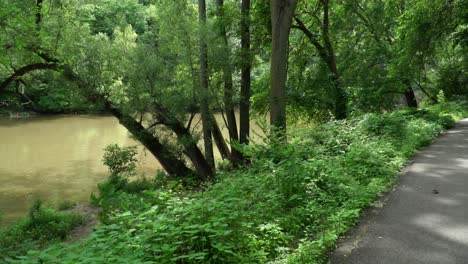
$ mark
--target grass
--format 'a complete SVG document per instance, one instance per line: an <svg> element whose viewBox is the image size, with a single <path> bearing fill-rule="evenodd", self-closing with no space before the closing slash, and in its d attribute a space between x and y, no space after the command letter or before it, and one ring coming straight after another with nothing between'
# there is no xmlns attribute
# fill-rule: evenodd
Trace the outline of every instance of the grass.
<svg viewBox="0 0 468 264"><path fill-rule="evenodd" d="M8 262L17 263L124 263L326 263L326 252L334 247L337 238L357 222L362 211L395 182L399 171L418 148L428 145L441 133L452 126L458 120L468 115L465 103L446 103L419 110L404 110L383 114L370 114L344 121L330 122L318 127L305 127L289 132L288 144L265 138L265 144L258 144L247 147L244 151L251 159L251 164L243 168L219 173L216 180L202 191L186 191L179 182L168 181L155 187L148 182L144 183L148 190L134 186L127 190L124 186L115 187L111 182L100 185L100 196L94 199L102 207L104 224L85 241L72 245L56 244L43 250L31 251L25 256Z"/></svg>
<svg viewBox="0 0 468 264"><path fill-rule="evenodd" d="M31 207L28 216L11 226L5 227L0 229L0 261L6 259L25 254L28 250L41 248L55 241L59 241L65 239L67 235L71 230L84 222L84 218L80 215L74 213L60 212L54 210L43 206L41 201L37 200Z"/></svg>

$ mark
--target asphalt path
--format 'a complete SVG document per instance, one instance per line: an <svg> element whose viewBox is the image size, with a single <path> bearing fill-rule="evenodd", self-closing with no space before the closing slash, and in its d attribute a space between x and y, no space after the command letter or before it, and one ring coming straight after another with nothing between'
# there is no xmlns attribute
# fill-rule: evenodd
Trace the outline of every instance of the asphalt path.
<svg viewBox="0 0 468 264"><path fill-rule="evenodd" d="M339 242L336 250L330 254L330 263L335 264L468 264L468 118L460 122L415 156L411 164L406 168L395 189L384 197L366 213L358 226Z"/></svg>

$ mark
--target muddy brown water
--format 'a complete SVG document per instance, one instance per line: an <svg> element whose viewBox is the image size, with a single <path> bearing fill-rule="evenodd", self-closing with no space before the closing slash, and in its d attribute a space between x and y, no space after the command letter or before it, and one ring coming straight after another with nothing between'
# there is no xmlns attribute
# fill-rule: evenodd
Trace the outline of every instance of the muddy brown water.
<svg viewBox="0 0 468 264"><path fill-rule="evenodd" d="M77 115L79 116L57 116L35 117L19 119L0 118L0 225L8 224L25 215L31 203L36 199L41 199L50 204L56 204L65 200L81 203L85 203L89 201L90 194L97 189L97 184L108 176L107 168L102 164L103 149L108 145L115 143L126 146L131 145L139 145L138 163L138 171L140 175L152 176L161 167L154 157L133 139L128 132L113 116L102 116ZM252 127L255 132L261 131L253 121ZM221 121L222 117L218 113L216 117ZM227 134L226 129L222 131Z"/></svg>

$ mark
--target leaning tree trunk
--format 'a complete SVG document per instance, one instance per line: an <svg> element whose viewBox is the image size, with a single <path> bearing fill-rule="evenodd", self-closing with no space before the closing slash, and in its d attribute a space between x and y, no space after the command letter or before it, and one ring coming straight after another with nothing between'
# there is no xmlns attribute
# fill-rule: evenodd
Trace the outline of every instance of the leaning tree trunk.
<svg viewBox="0 0 468 264"><path fill-rule="evenodd" d="M131 116L123 112L119 109L113 106L111 102L103 98L101 95L94 91L90 91L86 82L81 79L78 75L74 73L72 69L66 65L61 65L59 68L63 70L64 77L73 82L86 94L88 100L93 101L99 100L103 101L106 109L115 117L119 120L119 123L123 125L140 143L147 148L150 153L156 158L167 173L174 176L183 177L194 174L192 170L187 167L183 161L179 159L170 151L168 147L163 144L158 137L149 132L141 123L137 121ZM49 57L49 60L54 60ZM200 176L203 180L203 175Z"/></svg>
<svg viewBox="0 0 468 264"><path fill-rule="evenodd" d="M201 179L205 180L209 178L213 175L213 169L209 163L205 158L203 154L197 145L197 143L190 132L190 129L184 126L182 122L175 117L168 109L159 104L155 104L155 111L159 122L160 122L167 127L176 134L179 142L182 146L184 148L184 152L188 157L191 161Z"/></svg>
<svg viewBox="0 0 468 264"><path fill-rule="evenodd" d="M317 36L310 31L302 21L299 17L295 17L296 24L294 27L302 31L307 37L317 50L319 56L322 61L326 64L331 76L331 80L333 87L333 97L335 105L334 108L334 115L336 119L342 119L346 118L347 114L347 96L344 90L337 67L336 58L333 47L330 40L328 30L328 12L324 12L323 25L322 29L323 31L323 39L325 43L322 45Z"/></svg>
<svg viewBox="0 0 468 264"><path fill-rule="evenodd" d="M200 104L204 145L205 151L205 157L208 162L213 169L215 167L214 162L213 148L212 135L212 122L211 124L212 119L210 114L209 103L208 59L208 51L206 39L206 4L205 0L199 0L199 13L200 35L200 92L199 90L200 98Z"/></svg>
<svg viewBox="0 0 468 264"><path fill-rule="evenodd" d="M163 144L158 137L149 132L141 123L137 121L131 116L123 112L119 109L113 106L112 103L96 92L88 90L88 84L79 77L71 68L66 65L60 65L59 69L63 70L64 77L73 82L86 94L88 100L93 101L99 100L103 101L106 109L115 117L119 120L119 123L123 125L142 145L146 147L159 162L164 169L168 174L180 177L184 177L195 174L192 170L187 167L183 161L179 159L170 151L168 147ZM51 62L57 60L45 55L45 58ZM203 180L203 175L200 175Z"/></svg>
<svg viewBox="0 0 468 264"><path fill-rule="evenodd" d="M170 176L171 175L182 177L192 175L193 171L186 166L184 162L177 158L166 146L162 144L158 137L153 135L131 116L124 113L117 108L113 107L111 103L98 94L92 94L88 93L87 96L91 102L99 98L104 101L106 109L112 113L119 121L122 125L128 129L130 133L148 149ZM71 68L57 59L50 56L39 47L32 47L35 53L47 63L39 63L28 65L15 71L12 75L0 84L0 91L12 82L23 75L35 70L49 69L50 70L62 70L64 77L75 83L79 87L84 91L88 86L79 76L75 74ZM37 0L36 20L35 23L38 31L40 30L41 22L41 11L43 0Z"/></svg>
<svg viewBox="0 0 468 264"><path fill-rule="evenodd" d="M168 150L168 148L161 143L158 138L148 131L138 122L132 117L123 113L118 109L112 107L110 103L106 103L106 109L112 113L119 121L138 141L142 143L145 147L159 162L166 172L170 175L181 177L185 177L189 175L194 175L193 171L186 166L184 162L175 157L172 152Z"/></svg>
<svg viewBox="0 0 468 264"><path fill-rule="evenodd" d="M160 163L168 174L180 177L185 177L191 175L197 175L201 180L205 180L213 174L211 167L206 161L187 128L182 125L178 125L186 130L180 131L178 130L176 119L172 118L163 107L156 107L156 112L161 122L175 133L184 148L184 152L189 158L196 169L197 173L187 167L183 161L179 159L170 151L168 147L163 144L158 137L150 132L139 122L129 115L124 113L119 109L113 106L112 103L104 99L98 93L88 94L89 100L99 98L104 101L106 109L115 117L119 120L119 123L123 125L140 143L145 146ZM74 82L82 89L87 86L69 67L63 66L65 77Z"/></svg>
<svg viewBox="0 0 468 264"><path fill-rule="evenodd" d="M271 73L271 86L270 109L270 124L280 130L285 131L286 129L286 85L287 75L288 53L289 46L288 44L289 34L293 16L297 2L297 0L270 0L272 31Z"/></svg>
<svg viewBox="0 0 468 264"><path fill-rule="evenodd" d="M214 115L211 115L212 133L214 140L222 158L223 159L229 159L231 155L221 130L216 120Z"/></svg>

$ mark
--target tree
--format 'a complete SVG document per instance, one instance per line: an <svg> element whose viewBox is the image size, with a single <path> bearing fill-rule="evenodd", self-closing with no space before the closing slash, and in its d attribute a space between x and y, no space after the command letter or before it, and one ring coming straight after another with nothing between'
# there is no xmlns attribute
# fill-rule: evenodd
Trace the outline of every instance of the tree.
<svg viewBox="0 0 468 264"><path fill-rule="evenodd" d="M455 1L438 0L434 1L420 0L408 0L403 8L404 11L398 19L398 26L396 30L395 43L393 46L395 57L390 66L391 74L399 79L408 88L405 92L405 96L410 107L417 107L417 104L412 87L414 83L430 100L437 101L436 97L437 91L431 95L421 84L421 77L427 73L426 67L433 68L434 62L433 56L434 56L438 45L447 45L447 38L455 31L458 26L455 15L456 5Z"/></svg>
<svg viewBox="0 0 468 264"><path fill-rule="evenodd" d="M437 101L435 95L438 91L432 91L422 84L428 71L424 68L428 66L434 70L434 63L433 56L437 45L449 45L447 37L456 28L453 10L455 5L452 1L432 1L428 2L423 0L405 1L396 1L380 2L352 0L346 3L345 7L357 18L357 22L363 26L363 33L368 34L374 41L365 43L366 47L364 50L374 49L378 48L380 56L369 57L370 52L367 52L367 57L360 60L378 60L378 62L386 72L386 89L381 89L381 97L391 93L403 96L408 107L418 107L415 91L419 89L421 93L433 102Z"/></svg>
<svg viewBox="0 0 468 264"><path fill-rule="evenodd" d="M272 31L271 71L271 86L270 109L270 124L280 130L286 130L286 88L288 56L289 48L289 34L295 9L297 4L297 0L270 0Z"/></svg>
<svg viewBox="0 0 468 264"><path fill-rule="evenodd" d="M203 136L205 155L206 159L210 165L210 166L214 168L214 157L213 153L212 132L212 120L209 107L209 88L208 65L208 49L206 39L206 4L205 0L198 0L199 12L200 34L200 88L199 92L200 98L200 106L202 122Z"/></svg>
<svg viewBox="0 0 468 264"><path fill-rule="evenodd" d="M173 148L163 141L161 131L155 131L155 127L160 124L171 130L176 136L185 154L192 163L200 179L206 180L214 173L213 168L207 161L198 147L197 142L193 137L189 128L185 127L171 111L161 104L164 100L157 94L153 94L153 100L145 96L158 91L154 90L155 80L160 85L166 83L164 78L146 75L147 78L139 78L135 70L134 60L143 61L137 56L139 51L146 52L154 50L154 46L136 45L136 33L129 26L125 29L115 29L112 40L100 33L93 35L88 33L85 26L81 36L77 36L87 43L86 48L79 47L81 56L67 56L66 60L59 56L55 56L50 53L48 46L40 41L33 41L34 45L23 47L24 51L36 56L38 60L42 60L40 67L61 72L63 77L77 84L78 90L87 97L90 102L103 104L119 121L123 125L157 158L168 174L182 177L194 174L192 170L188 168L183 159L173 152ZM35 31L49 29L49 25L42 22L54 23L54 17L48 17L42 20L42 1L39 0L34 14L35 20ZM61 44L61 49L76 55L76 46L57 40L57 44ZM150 90L139 94L133 94L142 86L150 83ZM143 113L154 113L153 117L158 120L152 122L145 119ZM20 77L27 69L20 69L13 75ZM147 68L145 64L140 64L136 71L145 72L140 69ZM162 70L161 65L168 65L153 61L156 67ZM140 121L135 118L135 109L140 112ZM129 89L131 83L136 90ZM79 8L75 7L75 12L79 13ZM137 78L131 78L129 74L133 74ZM65 33L75 34L71 30ZM126 82L122 81L122 77L126 77ZM127 102L134 106L133 110ZM69 16L75 15L70 11ZM145 121L150 125L144 126ZM122 58L121 54L128 55ZM75 39L69 35L70 39ZM79 73L75 70L79 68Z"/></svg>
<svg viewBox="0 0 468 264"><path fill-rule="evenodd" d="M251 63L250 40L250 0L242 0L241 5L241 25L240 29L241 33L241 83L240 110L240 143L247 144L249 135L250 125L250 104L251 82Z"/></svg>
<svg viewBox="0 0 468 264"><path fill-rule="evenodd" d="M237 163L242 159L242 155L236 148L232 147L235 144L239 142L239 137L233 99L234 94L233 79L233 69L231 59L231 51L229 44L226 27L226 22L224 0L216 0L216 13L218 20L218 32L219 36L222 40L222 52L220 55L222 59L222 65L224 88L224 109L226 116L226 123L229 134L229 140L231 144L231 152L230 160L235 163ZM241 128L242 126L242 120L241 122Z"/></svg>
<svg viewBox="0 0 468 264"><path fill-rule="evenodd" d="M336 119L343 119L347 117L347 96L342 83L341 77L338 70L336 57L330 34L330 11L329 0L319 0L316 7L312 12L308 11L309 14L320 23L319 27L322 34L318 36L311 31L298 16L298 15L294 17L296 23L293 27L302 31L316 49L320 58L327 66L330 73L330 77L334 90L331 94L334 96L334 115ZM318 19L320 11L322 9L322 18Z"/></svg>
<svg viewBox="0 0 468 264"><path fill-rule="evenodd" d="M286 127L286 107L297 116L309 118L316 122L344 118L348 113L385 110L396 106L397 95L413 107L422 100L437 100L436 94L443 88L445 95L456 96L466 92L466 57L464 8L462 0L404 0L374 1L360 0L338 1L322 0L302 1L296 13L297 0L241 1L240 6L234 1L216 0L212 6L206 6L206 1L173 0L141 1L136 0L64 1L35 0L25 3L7 0L0 3L0 92L2 96L17 96L14 91L22 84L27 84L30 105L45 98L48 92L57 94L57 102L71 94L78 94L84 103L107 109L151 152L169 174L180 176L194 174L201 180L208 180L215 172L213 139L224 158L237 162L242 156L233 145L248 143L250 112L270 110L270 124L284 132ZM224 138L214 116L217 110L224 111L229 136ZM236 124L235 105L240 105L240 125ZM55 84L65 82L66 88L54 89ZM201 113L201 130L197 117ZM291 25L298 29L290 33Z"/></svg>

